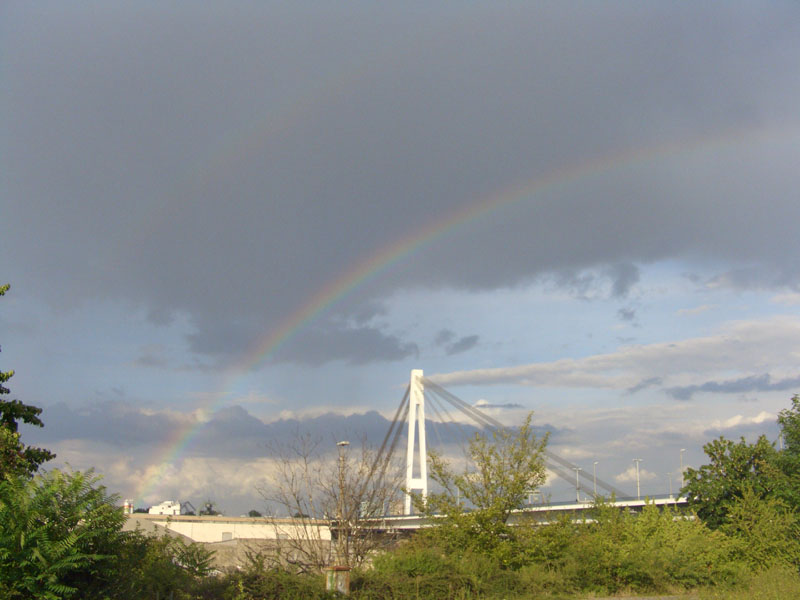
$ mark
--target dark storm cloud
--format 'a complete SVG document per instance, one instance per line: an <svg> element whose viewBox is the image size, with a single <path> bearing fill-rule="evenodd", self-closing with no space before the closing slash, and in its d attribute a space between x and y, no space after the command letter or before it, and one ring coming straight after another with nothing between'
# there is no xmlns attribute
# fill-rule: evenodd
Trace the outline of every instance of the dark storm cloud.
<svg viewBox="0 0 800 600"><path fill-rule="evenodd" d="M669 395L679 400L689 400L698 392L723 393L738 393L795 390L800 389L800 376L781 379L774 381L769 374L755 375L732 380L722 381L710 381L697 385L667 388L666 390Z"/></svg>
<svg viewBox="0 0 800 600"><path fill-rule="evenodd" d="M419 355L417 344L404 342L394 335L385 333L374 327L362 327L352 328L335 324L320 328L310 329L302 332L277 351L274 358L278 362L291 362L308 365L317 366L333 360L339 360L352 364L363 364L378 361L398 360Z"/></svg>
<svg viewBox="0 0 800 600"><path fill-rule="evenodd" d="M14 252L14 263L0 265L9 278L58 307L100 298L143 307L154 323L166 324L181 314L195 327L187 341L195 353L229 358L275 329L330 284L343 281L356 265L482 198L491 198L514 183L524 189L549 173L625 152L640 158L648 148L669 145L678 149L658 162L645 160L507 204L431 243L332 308L357 324L337 328L323 318L274 357L313 365L337 358L354 363L407 358L416 348L372 323L386 295L403 287L436 286L487 290L550 276L581 295L601 284L621 298L639 281L638 265L660 260L700 260L720 266L720 284L774 286L800 283L796 147L758 144L792 134L800 83L800 9L796 4L739 6L620 5L398 6L349 5L309 10L293 5L124 5L8 3L2 10L2 72L0 135L5 140L2 238ZM683 139L730 139L693 150ZM752 267L761 275L755 280L740 275Z"/></svg>
<svg viewBox="0 0 800 600"><path fill-rule="evenodd" d="M296 442L299 435L308 435L310 439L319 441L322 448L333 447L336 440L349 439L355 442L362 440L382 440L389 429L390 421L374 411L346 416L332 413L299 419L286 419L265 423L240 406L232 406L221 409L199 428L185 452L186 456L226 457L243 459L270 456L276 450ZM176 435L185 435L187 425L168 412L154 411L145 413L134 406L120 402L105 402L78 409L59 404L46 409L42 416L48 424L44 429L26 427L24 433L30 444L55 445L66 440L90 444L98 442L139 454L163 447L163 439L175 439ZM446 444L463 443L471 435L480 430L478 426L428 420L428 427L435 430L435 442ZM554 429L546 425L535 429L540 434Z"/></svg>
<svg viewBox="0 0 800 600"><path fill-rule="evenodd" d="M120 401L103 401L78 408L70 407L63 403L59 403L44 409L41 416L46 425L44 428L31 428L25 435L33 443L43 444L54 443L65 440L88 440L102 442L120 447L139 446L154 444L162 444L181 425L171 413L145 413L128 402Z"/></svg>

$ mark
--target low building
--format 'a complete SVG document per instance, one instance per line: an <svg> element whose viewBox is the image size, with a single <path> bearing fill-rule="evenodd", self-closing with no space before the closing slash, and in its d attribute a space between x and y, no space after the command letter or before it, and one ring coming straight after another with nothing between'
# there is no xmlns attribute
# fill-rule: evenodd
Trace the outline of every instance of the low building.
<svg viewBox="0 0 800 600"><path fill-rule="evenodd" d="M156 515L168 515L172 516L185 515L191 515L195 514L195 507L189 502L169 501L165 501L157 505L150 507L147 514Z"/></svg>

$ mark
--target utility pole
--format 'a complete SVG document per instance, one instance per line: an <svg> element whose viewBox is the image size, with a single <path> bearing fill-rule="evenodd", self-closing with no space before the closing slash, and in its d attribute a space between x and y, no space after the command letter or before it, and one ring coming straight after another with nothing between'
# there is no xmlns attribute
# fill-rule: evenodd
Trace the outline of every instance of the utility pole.
<svg viewBox="0 0 800 600"><path fill-rule="evenodd" d="M337 546L338 560L339 566L347 566L347 559L345 549L345 536L343 535L344 509L345 471L345 451L349 445L349 441L339 441L337 445L339 452L339 491L338 514L338 525Z"/></svg>
<svg viewBox="0 0 800 600"><path fill-rule="evenodd" d="M632 460L635 463L636 469L637 496L637 500L640 499L640 480L639 463L643 460L639 458L636 458Z"/></svg>
<svg viewBox="0 0 800 600"><path fill-rule="evenodd" d="M579 489L580 489L579 484L579 473L582 469L579 467L573 467L576 473L576 502L580 502Z"/></svg>
<svg viewBox="0 0 800 600"><path fill-rule="evenodd" d="M597 484L596 471L596 467L598 463L598 461L594 461L593 464L593 475L594 493L595 501L597 498Z"/></svg>

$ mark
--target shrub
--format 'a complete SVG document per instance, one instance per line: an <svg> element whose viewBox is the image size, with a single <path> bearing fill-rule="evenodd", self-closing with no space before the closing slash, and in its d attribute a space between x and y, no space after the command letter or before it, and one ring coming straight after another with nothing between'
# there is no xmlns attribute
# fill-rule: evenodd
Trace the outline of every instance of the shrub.
<svg viewBox="0 0 800 600"><path fill-rule="evenodd" d="M114 506L115 497L107 495L104 487L97 485L98 478L90 473L53 471L30 478L10 477L0 482L0 585L5 589L7 597L32 597L58 600L74 596L78 591L90 586L92 581L103 576L110 567L114 552L122 536L121 529L124 518L122 511Z"/></svg>

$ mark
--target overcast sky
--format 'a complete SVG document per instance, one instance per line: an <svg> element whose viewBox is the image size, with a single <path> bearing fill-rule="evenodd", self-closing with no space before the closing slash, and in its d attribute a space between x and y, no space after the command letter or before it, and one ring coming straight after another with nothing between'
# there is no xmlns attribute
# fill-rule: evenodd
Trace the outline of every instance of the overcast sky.
<svg viewBox="0 0 800 600"><path fill-rule="evenodd" d="M210 497L232 514L255 507L268 464L267 442L293 418L326 436L383 437L380 417L322 420L324 413L393 415L411 368L420 368L459 396L511 424L532 409L536 425L553 430L552 449L632 492L632 458L641 458L643 492L663 493L677 483L681 447L687 464L702 463L702 445L717 435L777 435L774 418L800 388L800 113L800 6L795 2L709 3L376 3L4 2L0 8L0 279L13 287L0 302L0 369L17 371L10 385L15 397L44 408L45 429L24 434L59 453L55 464L98 469L110 489L147 504L170 498L200 502ZM570 496L569 485L552 483L552 493Z"/></svg>

